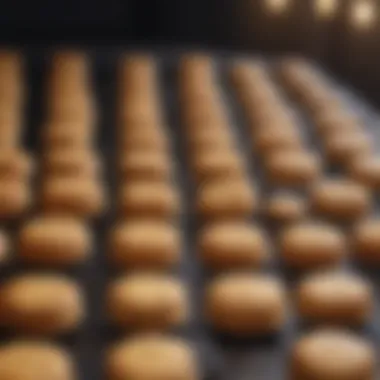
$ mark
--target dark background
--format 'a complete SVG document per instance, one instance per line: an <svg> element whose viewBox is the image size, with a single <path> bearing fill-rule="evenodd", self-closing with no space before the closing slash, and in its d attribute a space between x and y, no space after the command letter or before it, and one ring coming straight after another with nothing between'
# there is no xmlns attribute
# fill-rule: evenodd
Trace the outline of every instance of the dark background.
<svg viewBox="0 0 380 380"><path fill-rule="evenodd" d="M28 45L28 47L52 45L113 45L129 47L142 46L184 46L253 52L258 51L274 54L290 51L305 54L321 61L338 75L351 83L380 105L380 78L379 25L368 31L357 32L347 25L347 11L351 3L359 0L341 0L339 9L333 20L325 22L316 19L312 10L312 0L292 0L292 6L284 16L267 16L263 9L263 0L113 0L67 0L63 1L37 0L30 2L23 0L1 1L0 24L0 42L4 44Z"/></svg>

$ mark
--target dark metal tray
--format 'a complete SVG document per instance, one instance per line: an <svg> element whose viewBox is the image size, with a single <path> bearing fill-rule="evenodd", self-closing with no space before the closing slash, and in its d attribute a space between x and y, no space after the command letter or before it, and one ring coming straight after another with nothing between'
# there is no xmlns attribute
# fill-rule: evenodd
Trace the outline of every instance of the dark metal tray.
<svg viewBox="0 0 380 380"><path fill-rule="evenodd" d="M155 51L160 67L162 97L172 138L173 156L176 160L176 181L181 192L184 207L180 222L183 233L183 259L179 270L182 277L189 285L193 309L192 318L187 327L177 333L193 342L198 352L204 379L227 380L282 380L287 378L286 371L287 357L293 341L305 330L293 317L281 334L262 340L240 341L214 333L205 322L202 315L202 294L209 276L203 269L196 252L196 234L199 226L192 208L194 185L187 166L185 143L181 133L181 120L179 111L177 75L178 61L182 51L167 51L159 49ZM69 348L75 359L81 380L105 379L102 367L104 350L114 340L123 336L108 326L104 310L106 285L114 275L107 263L107 234L112 223L116 220L113 204L110 212L100 220L92 222L96 238L94 254L84 266L70 274L81 283L86 294L88 303L86 321L77 332L57 340ZM89 48L88 52L91 58L94 88L100 118L97 143L99 154L104 158L104 183L111 202L115 199L116 189L115 154L116 141L115 130L117 75L117 61L123 49ZM44 82L49 54L43 48L31 51L25 50L29 99L25 144L32 152L39 153L40 129L43 119ZM258 184L263 196L273 190L265 182L260 165L247 143L244 118L234 96L234 91L228 80L228 71L230 63L235 57L218 52L216 58L221 88L231 115L231 125L234 129L252 176L252 183ZM363 115L369 133L379 134L378 115L351 92L332 82L346 101L348 106ZM311 146L318 147L307 117L282 89L284 98L295 111L299 119L300 127ZM285 283L290 291L294 285L294 277L287 273L276 258L275 247L273 264L266 270L276 273ZM378 301L376 313L371 324L359 332L375 342L379 343L380 331L376 322L380 305ZM274 243L276 238L276 228L259 215L253 218L265 227ZM13 262L9 267L2 270L4 277L16 272L31 270ZM364 273L374 281L378 296L380 289L380 278L375 271Z"/></svg>

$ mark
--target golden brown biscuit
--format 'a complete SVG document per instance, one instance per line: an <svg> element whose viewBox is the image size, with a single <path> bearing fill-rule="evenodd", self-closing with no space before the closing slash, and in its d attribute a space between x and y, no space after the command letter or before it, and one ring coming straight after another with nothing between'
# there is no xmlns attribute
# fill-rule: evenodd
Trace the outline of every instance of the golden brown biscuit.
<svg viewBox="0 0 380 380"><path fill-rule="evenodd" d="M209 126L224 126L228 123L226 117L224 114L217 111L213 111L210 103L207 103L207 107L205 104L204 109L193 111L187 115L183 117L184 124L187 128L187 130L205 128Z"/></svg>
<svg viewBox="0 0 380 380"><path fill-rule="evenodd" d="M153 125L162 121L162 111L158 96L157 88L155 83L140 83L146 79L140 78L134 83L135 79L130 81L130 88L121 88L118 101L118 114L120 125L127 127L138 127L138 125L144 125L148 122Z"/></svg>
<svg viewBox="0 0 380 380"><path fill-rule="evenodd" d="M51 60L51 64L52 76L64 73L66 75L70 77L85 77L89 69L88 64L89 64L87 55L85 53L78 50L71 50L68 49L55 52Z"/></svg>
<svg viewBox="0 0 380 380"><path fill-rule="evenodd" d="M331 136L338 133L342 135L349 132L349 133L359 131L361 128L359 121L354 115L348 115L344 112L340 111L336 111L332 112L324 112L316 115L315 120L315 124L318 132L322 138L327 139Z"/></svg>
<svg viewBox="0 0 380 380"><path fill-rule="evenodd" d="M338 132L328 137L325 143L325 150L327 157L331 163L336 164L349 165L354 160L362 156L368 156L372 149L372 142L369 135L362 131L357 132L343 133Z"/></svg>
<svg viewBox="0 0 380 380"><path fill-rule="evenodd" d="M331 225L319 223L307 222L309 223L300 223L285 228L280 235L280 250L281 256L287 266L295 269L304 270L315 270L324 267L329 267L338 265L346 253L346 246L343 233L339 230Z"/></svg>
<svg viewBox="0 0 380 380"><path fill-rule="evenodd" d="M5 180L0 181L0 219L10 219L17 218L25 214L30 210L32 203L30 188L29 184L21 181L16 181L14 180L10 181L3 179Z"/></svg>
<svg viewBox="0 0 380 380"><path fill-rule="evenodd" d="M252 136L253 145L263 156L267 156L275 152L284 150L287 151L300 151L302 146L302 141L293 129L282 128L278 127L271 127L267 128L263 128L258 131L254 133L253 138Z"/></svg>
<svg viewBox="0 0 380 380"><path fill-rule="evenodd" d="M134 128L128 129L127 127L126 131L121 132L118 141L119 146L121 151L125 152L129 150L149 150L157 152L167 152L170 147L168 140L165 134L161 128L155 126L156 122L153 122L153 127Z"/></svg>
<svg viewBox="0 0 380 380"><path fill-rule="evenodd" d="M119 92L117 107L118 110L117 119L118 124L126 127L130 126L134 126L158 123L163 120L156 85L155 83L140 83L147 80L141 77L137 82L136 78L130 80L129 86L126 88L121 88Z"/></svg>
<svg viewBox="0 0 380 380"><path fill-rule="evenodd" d="M48 149L54 149L73 148L79 149L84 148L91 147L93 142L92 137L92 131L88 128L83 128L79 122L66 122L62 121L62 122L53 123L52 125L48 125L44 128L43 133L43 138L44 146Z"/></svg>
<svg viewBox="0 0 380 380"><path fill-rule="evenodd" d="M93 127L96 123L96 118L95 107L88 95L80 92L81 88L75 88L71 89L59 90L63 96L56 98L59 100L47 105L47 115L46 119L51 122L57 123L57 125L76 126L76 128L67 127L68 129L67 134L62 130L60 131L47 133L44 140L47 146L54 146L86 144L92 143L93 134L86 134L93 129ZM80 135L79 131L83 132Z"/></svg>
<svg viewBox="0 0 380 380"><path fill-rule="evenodd" d="M250 217L255 211L257 207L257 195L254 188L249 185L247 178L226 178L207 181L198 186L196 198L196 211L203 217L207 219L238 219Z"/></svg>
<svg viewBox="0 0 380 380"><path fill-rule="evenodd" d="M66 351L58 346L49 343L43 342L14 341L0 347L0 378L7 380L49 380L53 379L66 380L74 380L76 375L72 359Z"/></svg>
<svg viewBox="0 0 380 380"><path fill-rule="evenodd" d="M119 147L121 152L125 152L135 150L150 151L160 153L166 153L170 151L170 147L168 142L166 138L156 138L148 131L138 131L133 136L123 137L119 139Z"/></svg>
<svg viewBox="0 0 380 380"><path fill-rule="evenodd" d="M158 180L169 181L172 174L172 166L167 155L163 152L140 150L132 150L124 152L120 155L119 160L120 176L129 180Z"/></svg>
<svg viewBox="0 0 380 380"><path fill-rule="evenodd" d="M371 380L375 379L375 365L376 361L373 347L368 342L357 336L349 332L342 330L336 330L325 329L315 331L305 336L298 341L293 349L291 360L291 369L290 380L324 380L328 379L345 380Z"/></svg>
<svg viewBox="0 0 380 380"><path fill-rule="evenodd" d="M285 150L286 151L279 151L268 156L265 161L265 167L268 180L272 183L280 185L291 185L289 186L307 185L316 179L319 175L321 171L321 164L319 158L315 155L311 153Z"/></svg>
<svg viewBox="0 0 380 380"><path fill-rule="evenodd" d="M81 176L82 177L70 176L53 176L48 178L43 182L41 190L41 206L44 213L49 214L65 215L83 217L93 217L97 216L104 211L106 204L105 196L100 182L93 178Z"/></svg>
<svg viewBox="0 0 380 380"><path fill-rule="evenodd" d="M76 328L83 318L84 312L84 301L81 293L77 285L67 278L57 275L50 275L43 274L39 275L25 275L13 278L2 284L0 288L0 323L7 328L23 333L29 333L39 335L45 335L58 334L70 331Z"/></svg>
<svg viewBox="0 0 380 380"><path fill-rule="evenodd" d="M306 216L307 210L307 204L305 200L299 196L288 193L277 193L270 197L267 203L265 212L269 219L279 222L283 223L287 223L297 221L301 219Z"/></svg>
<svg viewBox="0 0 380 380"><path fill-rule="evenodd" d="M34 170L33 165L33 161L30 155L25 152L21 150L11 149L0 150L0 180L27 180L32 174Z"/></svg>
<svg viewBox="0 0 380 380"><path fill-rule="evenodd" d="M45 176L80 177L84 177L97 178L100 171L100 162L94 153L85 149L77 149L65 148L63 149L55 149L44 155L42 164L43 168L43 172Z"/></svg>
<svg viewBox="0 0 380 380"><path fill-rule="evenodd" d="M299 285L296 294L296 300L297 308L301 318L309 322L328 325L360 325L366 323L370 317L373 309L373 295L371 286L367 281L358 276L348 274L333 272L328 272L324 273L318 273L305 278Z"/></svg>
<svg viewBox="0 0 380 380"><path fill-rule="evenodd" d="M108 290L108 298L107 302L109 315L112 321L119 325L128 329L144 329L163 330L181 325L186 322L188 315L188 303L186 291L182 283L174 277L163 274L141 273L137 273L125 276L112 283Z"/></svg>
<svg viewBox="0 0 380 380"><path fill-rule="evenodd" d="M138 335L130 339L121 342L110 349L106 357L106 378L109 380L119 380L123 379L134 380L160 380L164 379L179 380L195 380L199 379L199 372L196 358L193 349L184 341L179 338L170 337L166 337L159 335Z"/></svg>
<svg viewBox="0 0 380 380"><path fill-rule="evenodd" d="M264 275L230 274L218 278L214 280L208 286L205 297L205 310L206 316L210 324L219 331L243 337L250 336L258 336L270 334L281 330L286 320L286 307L285 292L281 283L274 278Z"/></svg>
<svg viewBox="0 0 380 380"><path fill-rule="evenodd" d="M380 220L371 218L359 222L355 227L352 234L352 242L351 240L353 254L356 258L364 263L369 264L376 264L380 263Z"/></svg>
<svg viewBox="0 0 380 380"><path fill-rule="evenodd" d="M349 180L341 179L324 179L314 185L314 186L311 190L310 199L312 209L318 213L327 217L347 221L355 220L368 213L371 207L372 199L370 191L362 185Z"/></svg>
<svg viewBox="0 0 380 380"><path fill-rule="evenodd" d="M195 132L191 130L187 132L187 136L186 141L189 147L190 152L195 156L200 152L216 150L220 151L223 150L227 151L229 150L233 151L235 145L234 140L231 135L227 130L222 127L214 126L210 127L205 127Z"/></svg>
<svg viewBox="0 0 380 380"><path fill-rule="evenodd" d="M149 217L172 218L178 215L180 207L180 202L179 195L174 186L164 181L146 180L144 181L139 181L127 182L121 186L119 198L119 209L121 214L127 217Z"/></svg>
<svg viewBox="0 0 380 380"><path fill-rule="evenodd" d="M220 179L232 176L237 176L244 177L245 173L245 169L241 157L233 151L229 151L207 150L209 151L204 151L194 156L192 162L193 171L198 183L205 180L218 178Z"/></svg>
<svg viewBox="0 0 380 380"><path fill-rule="evenodd" d="M41 217L28 221L21 229L19 235L18 252L22 260L35 264L39 264L51 266L62 266L78 264L82 262L89 256L92 245L92 240L91 233L83 223L75 219L64 217Z"/></svg>
<svg viewBox="0 0 380 380"><path fill-rule="evenodd" d="M182 56L180 60L180 68L181 72L186 73L193 70L197 72L201 71L205 71L211 74L214 69L214 63L212 57L205 53L199 52L190 52L192 53L187 53Z"/></svg>
<svg viewBox="0 0 380 380"><path fill-rule="evenodd" d="M243 222L216 222L205 226L199 235L199 249L202 262L209 268L215 270L244 269L261 267L267 260L269 255L267 238L264 233L259 227Z"/></svg>
<svg viewBox="0 0 380 380"><path fill-rule="evenodd" d="M380 190L380 157L369 155L367 156L361 156L353 160L348 167L348 173L351 178L356 181L374 190Z"/></svg>
<svg viewBox="0 0 380 380"><path fill-rule="evenodd" d="M142 219L123 222L115 226L110 235L110 259L117 265L126 268L170 268L174 266L178 263L180 255L180 238L179 231L170 224L162 221L150 220L140 220Z"/></svg>
<svg viewBox="0 0 380 380"><path fill-rule="evenodd" d="M132 54L124 57L120 60L119 67L119 77L120 83L122 88L128 89L131 85L131 81L135 82L141 86L153 83L157 74L157 65L154 57L148 55L142 54Z"/></svg>
<svg viewBox="0 0 380 380"><path fill-rule="evenodd" d="M126 147L134 141L143 141L144 136L146 141L158 140L161 143L167 143L166 138L162 124L163 118L159 109L152 104L149 103L146 98L150 96L147 92L144 100L140 100L140 96L135 100L129 98L120 105L121 110L119 112L118 124L120 125L120 136L123 147ZM148 131L150 131L152 136L152 140L148 140Z"/></svg>
<svg viewBox="0 0 380 380"><path fill-rule="evenodd" d="M120 73L120 80L134 78L139 75L143 77L150 77L151 75L155 75L156 69L156 62L154 57L148 54L140 53L133 53L125 56L120 59L120 67L119 65ZM129 83L125 83L127 87Z"/></svg>

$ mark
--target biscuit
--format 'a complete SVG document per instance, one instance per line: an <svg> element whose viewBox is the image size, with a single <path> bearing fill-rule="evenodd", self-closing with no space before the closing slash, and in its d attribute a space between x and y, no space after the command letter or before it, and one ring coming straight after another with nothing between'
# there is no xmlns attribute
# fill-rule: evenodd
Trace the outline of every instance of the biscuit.
<svg viewBox="0 0 380 380"><path fill-rule="evenodd" d="M79 177L84 177L97 178L100 172L100 163L95 154L85 149L75 149L65 148L63 149L55 149L44 155L42 163L44 176Z"/></svg>
<svg viewBox="0 0 380 380"><path fill-rule="evenodd" d="M19 234L18 249L18 253L21 259L30 263L57 267L74 265L83 262L90 254L92 246L92 237L90 232L87 228L84 223L74 219L65 217L52 217L41 217L30 220L22 227Z"/></svg>
<svg viewBox="0 0 380 380"><path fill-rule="evenodd" d="M266 205L265 213L268 218L274 221L282 223L286 223L298 221L306 216L307 208L307 202L302 198L296 195L289 193L276 193L269 198Z"/></svg>
<svg viewBox="0 0 380 380"><path fill-rule="evenodd" d="M325 325L361 325L367 322L371 316L373 308L373 293L370 284L365 280L358 276L348 274L333 272L317 273L305 278L299 285L296 294L296 301L298 312L301 318L309 322Z"/></svg>
<svg viewBox="0 0 380 380"><path fill-rule="evenodd" d="M9 180L3 179L5 180L0 181L0 219L14 219L26 214L30 209L32 205L32 197L29 184L28 184L23 181Z"/></svg>
<svg viewBox="0 0 380 380"><path fill-rule="evenodd" d="M324 145L325 151L328 159L331 163L341 165L349 165L354 160L362 156L366 156L372 151L372 143L369 135L368 135L362 131L359 132L343 133L334 133L333 135L329 136Z"/></svg>
<svg viewBox="0 0 380 380"><path fill-rule="evenodd" d="M245 173L245 169L240 156L232 151L228 151L208 150L194 156L192 160L192 166L195 177L197 179L198 183L208 179L224 178L232 176L239 176L243 177Z"/></svg>
<svg viewBox="0 0 380 380"><path fill-rule="evenodd" d="M46 178L42 184L40 199L42 211L46 214L52 214L74 216L87 218L88 217L95 217L102 213L106 207L105 195L100 182L93 178L81 176L82 177L70 176L54 176Z"/></svg>
<svg viewBox="0 0 380 380"><path fill-rule="evenodd" d="M328 224L312 222L307 222L289 226L282 231L280 235L280 253L282 258L286 265L292 268L300 270L314 270L325 267L337 266L346 254L346 243L343 233L338 229Z"/></svg>
<svg viewBox="0 0 380 380"><path fill-rule="evenodd" d="M5 149L0 151L0 180L21 180L19 181L27 180L30 178L34 170L34 163L30 155L23 151L14 149Z"/></svg>
<svg viewBox="0 0 380 380"><path fill-rule="evenodd" d="M180 200L179 195L175 188L169 183L163 181L147 180L146 181L138 180L135 181L127 182L121 186L119 197L119 210L122 215L128 217L147 217L170 218L176 217L178 215L180 208Z"/></svg>
<svg viewBox="0 0 380 380"><path fill-rule="evenodd" d="M135 336L130 339L122 341L111 348L106 355L105 371L107 380L118 380L122 379L135 380L160 380L164 379L179 380L196 380L200 378L198 366L195 354L191 346L179 338L170 337L166 337L159 335L153 335L145 334Z"/></svg>
<svg viewBox="0 0 380 380"><path fill-rule="evenodd" d="M234 151L235 145L234 141L229 133L222 128L214 127L206 127L196 132L188 133L186 141L189 147L190 154L195 157L199 154L203 152L209 152L214 151L223 152L229 152Z"/></svg>
<svg viewBox="0 0 380 380"><path fill-rule="evenodd" d="M328 217L339 220L350 221L357 219L368 213L371 207L372 199L370 191L362 185L347 179L325 179L316 183L311 190L310 199L312 209L319 214Z"/></svg>
<svg viewBox="0 0 380 380"><path fill-rule="evenodd" d="M45 148L50 149L55 149L72 148L79 149L91 147L93 143L92 132L86 128L81 128L79 122L62 121L58 123L51 125L46 126L43 130L43 141Z"/></svg>
<svg viewBox="0 0 380 380"><path fill-rule="evenodd" d="M289 378L292 380L324 380L328 379L355 380L371 380L375 379L375 354L372 345L363 339L347 331L341 330L322 329L313 332L301 338L294 346L291 356L291 373Z"/></svg>
<svg viewBox="0 0 380 380"><path fill-rule="evenodd" d="M338 133L341 135L348 132L350 133L360 131L361 127L357 119L352 115L348 115L340 111L336 111L332 112L324 112L315 116L315 124L318 132L323 139L326 139L330 136Z"/></svg>
<svg viewBox="0 0 380 380"><path fill-rule="evenodd" d="M88 64L88 58L86 54L78 50L70 50L66 49L54 53L51 59L51 68L53 77L59 74L63 74L69 77L85 78L89 69Z"/></svg>
<svg viewBox="0 0 380 380"><path fill-rule="evenodd" d="M348 175L354 180L376 191L380 190L380 158L375 156L367 155L369 156L361 156L351 162L348 168Z"/></svg>
<svg viewBox="0 0 380 380"><path fill-rule="evenodd" d="M227 270L236 269L259 268L264 265L269 256L267 238L263 231L257 226L242 222L216 222L205 226L198 236L198 244L200 256L203 263L206 267L215 270Z"/></svg>
<svg viewBox="0 0 380 380"><path fill-rule="evenodd" d="M61 90L63 96L57 97L57 101L47 105L46 109L47 120L63 126L65 125L67 129L67 133L63 132L63 128L59 131L47 133L44 139L46 146L51 147L91 144L93 141L93 134L88 133L96 123L96 116L93 103L86 93L81 94L79 88L73 88L64 92ZM73 127L69 127L71 124Z"/></svg>
<svg viewBox="0 0 380 380"><path fill-rule="evenodd" d="M163 119L161 110L159 106L158 100L155 96L155 90L150 88L139 87L135 89L130 88L125 94L125 98L121 97L119 103L118 121L121 126L125 126L127 130L131 128L147 126L154 126L161 123ZM131 83L132 87L133 83Z"/></svg>
<svg viewBox="0 0 380 380"><path fill-rule="evenodd" d="M172 174L172 167L167 155L163 153L155 151L135 150L131 150L120 154L119 161L119 170L121 177L130 180L165 180L169 181Z"/></svg>
<svg viewBox="0 0 380 380"><path fill-rule="evenodd" d="M45 380L49 379L72 380L76 379L76 371L73 364L73 360L65 350L57 346L50 343L21 341L13 341L13 342L5 344L0 347L0 378L7 380Z"/></svg>
<svg viewBox="0 0 380 380"><path fill-rule="evenodd" d="M297 151L301 150L302 146L302 141L292 129L283 128L270 126L272 127L263 128L253 134L252 139L253 145L263 157L267 156L275 152L284 150L287 151Z"/></svg>
<svg viewBox="0 0 380 380"><path fill-rule="evenodd" d="M367 264L376 264L380 263L380 220L371 218L359 222L354 228L353 231L351 241L353 255L360 261Z"/></svg>
<svg viewBox="0 0 380 380"><path fill-rule="evenodd" d="M165 135L160 128L156 127L146 127L142 128L134 128L120 134L118 141L119 146L120 150L125 152L131 150L143 150L147 151L150 150L156 152L167 152L170 147L168 140Z"/></svg>
<svg viewBox="0 0 380 380"><path fill-rule="evenodd" d="M265 166L267 179L273 184L295 186L308 184L315 180L319 175L321 171L321 164L319 158L315 155L307 152L279 151L268 156L265 161Z"/></svg>
<svg viewBox="0 0 380 380"><path fill-rule="evenodd" d="M180 238L179 231L170 224L162 221L137 219L139 220L131 220L120 223L114 227L110 234L109 242L110 258L115 265L125 268L139 268L143 269L148 268L172 268L179 262L180 254Z"/></svg>
<svg viewBox="0 0 380 380"><path fill-rule="evenodd" d="M81 293L77 285L67 278L57 275L39 275L24 275L10 279L0 286L0 321L2 325L17 332L39 335L47 335L58 334L70 331L76 328L83 318L84 312L84 301Z"/></svg>
<svg viewBox="0 0 380 380"><path fill-rule="evenodd" d="M207 181L198 186L196 196L196 210L203 218L210 219L235 219L248 218L256 211L258 204L257 195L255 189L251 187L245 178L226 178Z"/></svg>
<svg viewBox="0 0 380 380"><path fill-rule="evenodd" d="M230 274L215 279L207 286L205 297L205 312L208 322L217 330L221 332L241 337L267 335L277 332L282 329L286 321L287 315L286 299L283 285L276 279L266 275Z"/></svg>
<svg viewBox="0 0 380 380"><path fill-rule="evenodd" d="M188 314L188 303L186 292L182 283L174 277L163 274L135 273L120 278L111 284L108 290L107 304L108 312L110 319L120 326L132 330L150 329L157 330L164 330L182 325L186 322Z"/></svg>
<svg viewBox="0 0 380 380"><path fill-rule="evenodd" d="M120 127L119 132L120 146L126 148L131 147L135 144L150 143L156 143L161 144L163 148L167 148L168 142L162 124L162 117L157 108L145 102L129 100L120 109L118 123Z"/></svg>

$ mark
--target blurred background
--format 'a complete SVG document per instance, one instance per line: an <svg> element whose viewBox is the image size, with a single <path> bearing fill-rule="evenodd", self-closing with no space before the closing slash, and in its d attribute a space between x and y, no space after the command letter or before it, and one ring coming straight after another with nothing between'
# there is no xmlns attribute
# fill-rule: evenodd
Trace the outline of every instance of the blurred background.
<svg viewBox="0 0 380 380"><path fill-rule="evenodd" d="M158 1L150 0L70 0L60 1L36 0L32 2L3 0L0 15L0 38L2 44L21 45L29 48L53 45L121 46L125 47L148 46L198 47L222 50L234 50L251 53L256 52L275 54L290 52L309 56L318 60L337 75L353 85L374 102L380 105L380 75L378 71L380 60L380 0L164 0Z"/></svg>

